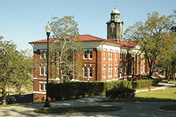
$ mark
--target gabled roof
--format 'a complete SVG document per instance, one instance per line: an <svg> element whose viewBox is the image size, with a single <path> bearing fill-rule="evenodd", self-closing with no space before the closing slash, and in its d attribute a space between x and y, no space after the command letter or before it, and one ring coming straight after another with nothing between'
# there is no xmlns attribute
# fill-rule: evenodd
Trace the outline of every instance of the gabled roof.
<svg viewBox="0 0 176 117"><path fill-rule="evenodd" d="M111 43L118 44L123 46L132 48L136 46L136 43L135 43L131 41L119 41L121 40L114 41L101 38L90 35L86 34L88 35L81 35L79 36L80 40L80 41L85 42L106 42ZM45 40L41 40L30 42L28 43L30 44L43 43L47 43L47 39L43 39ZM52 38L48 41L51 42L57 38Z"/></svg>

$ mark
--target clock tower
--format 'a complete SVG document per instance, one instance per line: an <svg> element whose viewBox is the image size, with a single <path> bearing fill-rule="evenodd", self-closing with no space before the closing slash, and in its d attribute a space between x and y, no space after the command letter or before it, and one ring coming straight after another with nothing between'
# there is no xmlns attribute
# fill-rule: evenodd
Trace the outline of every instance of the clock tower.
<svg viewBox="0 0 176 117"><path fill-rule="evenodd" d="M111 13L111 17L110 21L109 21L105 24L107 24L107 39L109 40L113 40L117 41L118 40L122 40L123 26L124 22L123 24L123 21L120 20L120 12L116 9L116 5L114 9Z"/></svg>

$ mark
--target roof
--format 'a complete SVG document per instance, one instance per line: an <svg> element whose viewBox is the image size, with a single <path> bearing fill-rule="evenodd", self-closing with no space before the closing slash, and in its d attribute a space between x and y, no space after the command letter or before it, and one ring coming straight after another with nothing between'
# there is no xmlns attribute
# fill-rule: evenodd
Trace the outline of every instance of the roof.
<svg viewBox="0 0 176 117"><path fill-rule="evenodd" d="M136 46L137 45L133 42L129 41L121 41L119 40L115 41L109 40L94 36L90 35L86 34L88 35L81 35L79 36L80 40L80 41L85 42L107 42L115 44L118 44L123 46L132 48ZM30 44L43 43L47 43L47 39L43 39L45 40L41 40L30 42L28 43ZM57 38L52 38L48 41L51 42Z"/></svg>
<svg viewBox="0 0 176 117"><path fill-rule="evenodd" d="M116 8L116 4L115 7L111 14L120 14L120 13Z"/></svg>
<svg viewBox="0 0 176 117"><path fill-rule="evenodd" d="M112 12L112 14L120 14L120 12L115 8Z"/></svg>

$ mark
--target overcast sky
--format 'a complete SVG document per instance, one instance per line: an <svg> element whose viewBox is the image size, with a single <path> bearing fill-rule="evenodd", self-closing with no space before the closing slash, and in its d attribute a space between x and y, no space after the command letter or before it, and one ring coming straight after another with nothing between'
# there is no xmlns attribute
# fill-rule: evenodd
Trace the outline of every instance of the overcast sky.
<svg viewBox="0 0 176 117"><path fill-rule="evenodd" d="M0 36L4 36L4 40L12 40L16 45L17 43L18 50L32 49L32 46L28 42L44 39L46 39L45 27L48 21L51 21L51 17L57 17L61 18L65 16L75 16L75 21L79 24L78 28L80 34L88 34L106 39L107 37L107 28L106 23L110 18L110 14L114 9L115 4L117 9L120 13L120 17L124 24L124 31L129 26L133 25L135 22L140 21L144 22L147 17L147 13L151 13L155 11L159 12L160 15L164 15L168 16L173 14L173 9L176 9L176 0L0 0Z"/></svg>

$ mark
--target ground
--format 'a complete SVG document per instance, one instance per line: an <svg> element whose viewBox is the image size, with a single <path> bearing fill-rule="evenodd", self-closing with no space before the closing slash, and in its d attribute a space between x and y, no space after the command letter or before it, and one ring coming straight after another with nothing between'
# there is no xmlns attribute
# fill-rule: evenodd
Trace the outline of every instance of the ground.
<svg viewBox="0 0 176 117"><path fill-rule="evenodd" d="M166 105L171 105L175 104L176 106L176 102L142 102L144 101L134 102L98 102L95 100L105 98L105 96L94 96L96 97L85 98L74 100L68 100L64 101L52 102L50 103L52 108L59 107L64 107L91 106L109 105L121 107L122 109L117 111L103 112L97 112L79 113L53 114L40 113L36 113L32 110L36 109L43 108L44 104L44 103L33 104L27 105L14 106L6 107L0 107L0 116L94 116L99 117L106 116L117 116L128 117L126 116L133 117L140 117L144 116L145 117L149 117L156 116L163 117L167 116L176 117L176 112L168 111L164 111L159 109L161 106Z"/></svg>

